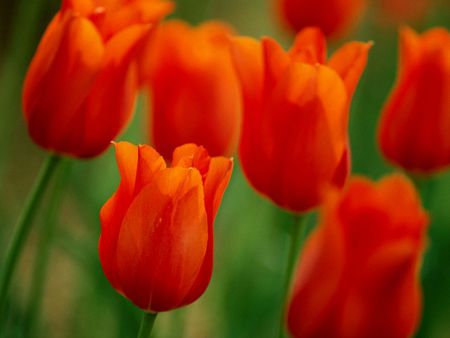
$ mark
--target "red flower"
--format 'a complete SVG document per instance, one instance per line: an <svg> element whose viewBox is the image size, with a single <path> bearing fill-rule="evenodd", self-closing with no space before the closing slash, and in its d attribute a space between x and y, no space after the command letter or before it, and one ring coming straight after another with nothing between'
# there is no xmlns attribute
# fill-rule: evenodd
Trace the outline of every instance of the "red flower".
<svg viewBox="0 0 450 338"><path fill-rule="evenodd" d="M131 115L138 87L136 66L133 61L141 45L149 31L150 23L155 22L171 10L173 4L161 0L147 1L111 1L70 0L63 2L62 7L48 27L38 47L25 80L23 95L23 107L30 134L34 141L44 148L60 153L81 157L89 157L97 155L108 147L110 142L127 123Z"/></svg>
<svg viewBox="0 0 450 338"><path fill-rule="evenodd" d="M351 28L361 17L366 6L366 0L274 0L281 16L286 25L290 27L295 33L309 26L315 26L321 29L327 37L337 37L341 35Z"/></svg>
<svg viewBox="0 0 450 338"><path fill-rule="evenodd" d="M186 305L196 300L205 291L211 278L213 258L213 223L225 189L231 176L232 160L222 157L210 157L204 148L189 144L177 148L173 155L172 167L167 168L163 158L150 146L135 146L129 143L121 142L116 145L116 157L121 176L121 183L114 195L105 203L100 214L102 229L99 245L99 254L104 273L114 288L143 310L154 312L166 311Z"/></svg>
<svg viewBox="0 0 450 338"><path fill-rule="evenodd" d="M401 32L399 72L396 84L383 110L379 128L379 145L384 155L391 161L407 170L428 173L438 170L450 165L450 36L447 30L443 28L434 28L420 36L408 28L404 28Z"/></svg>
<svg viewBox="0 0 450 338"><path fill-rule="evenodd" d="M229 49L229 39L232 33L231 27L219 22L208 22L194 28L180 21L170 21L160 25L153 34L140 61L142 79L149 85L151 118L150 125L152 138L156 149L164 156L170 156L174 148L182 144L192 142L205 146L212 155L231 155L236 149L240 130L241 116L241 100L239 84L231 60Z"/></svg>
<svg viewBox="0 0 450 338"><path fill-rule="evenodd" d="M428 220L413 186L403 176L393 175L376 183L360 178L354 178L340 195L337 191L328 192L321 214L321 223L308 239L300 258L288 310L288 327L293 337L307 338L311 337L344 338L353 337L376 338L384 337L393 338L403 338L410 337L418 326L421 308L421 294L418 275L423 252Z"/></svg>
<svg viewBox="0 0 450 338"><path fill-rule="evenodd" d="M326 43L323 35L318 29L308 28L299 33L293 46L287 53L271 38L264 38L261 43L249 38L238 38L234 40L233 49L234 62L243 88L244 106L244 119L240 147L240 158L245 175L256 190L269 197L281 207L297 212L304 211L317 205L320 200L320 192L324 184L344 185L349 169L349 149L347 131L349 105L360 76L366 64L370 43L351 42L342 47L327 62L326 57Z"/></svg>

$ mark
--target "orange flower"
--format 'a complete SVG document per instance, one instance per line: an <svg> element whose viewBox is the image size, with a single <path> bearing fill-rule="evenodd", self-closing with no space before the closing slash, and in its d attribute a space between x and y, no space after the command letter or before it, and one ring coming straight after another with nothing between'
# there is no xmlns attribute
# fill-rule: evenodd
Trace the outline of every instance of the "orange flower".
<svg viewBox="0 0 450 338"><path fill-rule="evenodd" d="M326 62L326 43L323 35L318 29L308 28L299 33L293 46L289 52L285 52L276 42L269 38L264 38L261 43L249 38L238 38L234 40L233 49L234 62L242 84L244 100L244 119L240 147L240 158L244 172L255 189L270 198L281 207L297 212L304 211L317 205L321 199L319 195L322 185L332 183L337 186L343 186L349 170L349 149L347 133L348 117L348 110L354 90L365 67L370 43L351 42L345 45Z"/></svg>
<svg viewBox="0 0 450 338"><path fill-rule="evenodd" d="M308 239L301 255L293 286L293 290L288 310L288 327L293 337L316 337L339 338L355 337L374 338L384 337L395 338L409 338L418 326L421 309L421 294L418 275L424 247L428 218L420 204L419 198L411 183L401 175L392 175L375 184L362 178L352 179L344 192L340 194L335 190L328 193L321 215L321 224Z"/></svg>
<svg viewBox="0 0 450 338"><path fill-rule="evenodd" d="M319 28L329 37L338 37L350 29L361 17L366 6L366 0L274 0L282 19L295 33L309 26L315 26Z"/></svg>
<svg viewBox="0 0 450 338"><path fill-rule="evenodd" d="M121 182L115 194L105 203L100 214L102 229L99 245L99 254L104 273L114 288L140 308L153 312L166 311L186 305L196 300L205 291L211 278L213 258L213 223L225 189L231 176L233 161L223 157L210 157L204 148L189 144L177 148L173 155L172 168L167 168L163 158L150 146L136 146L122 141L116 145L116 156L121 178Z"/></svg>
<svg viewBox="0 0 450 338"><path fill-rule="evenodd" d="M141 75L150 87L152 121L150 127L155 148L165 156L169 156L175 147L185 143L192 142L205 146L212 155L231 155L235 150L239 136L241 112L241 100L239 84L233 68L229 51L229 38L232 33L231 27L219 22L208 22L194 28L180 21L171 21L160 25L153 35L141 60Z"/></svg>
<svg viewBox="0 0 450 338"><path fill-rule="evenodd" d="M161 0L147 1L140 0L130 1L71 0L63 2L61 9L56 15L48 27L42 39L28 71L25 81L23 95L23 108L31 137L41 146L50 150L79 157L90 157L98 154L107 148L110 142L126 124L131 115L138 87L136 66L133 60L143 41L148 34L150 23L155 22L171 10L173 4Z"/></svg>
<svg viewBox="0 0 450 338"><path fill-rule="evenodd" d="M405 27L401 32L400 53L400 62L397 82L383 110L379 128L379 144L382 151L388 159L407 170L428 173L438 170L450 165L450 36L447 30L443 28L434 28L420 36L410 29Z"/></svg>

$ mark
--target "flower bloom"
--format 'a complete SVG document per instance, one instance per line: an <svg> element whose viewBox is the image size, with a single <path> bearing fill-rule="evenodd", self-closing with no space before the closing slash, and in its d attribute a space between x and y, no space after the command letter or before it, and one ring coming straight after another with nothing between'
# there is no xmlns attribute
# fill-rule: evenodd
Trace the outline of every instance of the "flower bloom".
<svg viewBox="0 0 450 338"><path fill-rule="evenodd" d="M37 144L49 150L78 157L92 157L106 149L111 141L127 123L131 115L138 87L137 69L134 60L136 55L149 32L151 22L155 22L172 9L172 3L160 0L143 1L83 0L66 0L48 27L39 45L26 76L23 93L23 108L30 135Z"/></svg>
<svg viewBox="0 0 450 338"><path fill-rule="evenodd" d="M172 167L167 168L163 158L150 146L136 146L125 142L121 142L116 145L116 158L121 177L121 182L117 190L102 208L100 214L102 230L99 242L99 255L104 273L114 288L143 310L154 312L166 311L186 305L196 300L205 291L211 278L213 259L213 223L225 189L230 178L233 164L231 159L220 157L210 157L204 148L189 144L177 148L173 153Z"/></svg>
<svg viewBox="0 0 450 338"><path fill-rule="evenodd" d="M274 0L282 19L288 27L297 32L309 26L315 26L319 28L329 37L336 37L341 35L351 28L358 20L362 15L366 5L366 0Z"/></svg>
<svg viewBox="0 0 450 338"><path fill-rule="evenodd" d="M223 23L210 21L194 28L181 21L174 20L161 24L153 34L140 62L142 80L149 86L150 100L150 130L155 148L164 156L169 156L176 147L182 144L192 142L206 147L212 156L231 155L236 149L240 130L241 116L241 97L239 83L233 67L229 50L229 39L232 34L232 29Z"/></svg>
<svg viewBox="0 0 450 338"><path fill-rule="evenodd" d="M405 28L401 31L399 71L396 84L383 110L380 122L378 137L380 147L384 155L391 161L407 170L425 173L430 173L450 165L450 36L447 30L443 28L433 28L420 36L409 28Z"/></svg>
<svg viewBox="0 0 450 338"><path fill-rule="evenodd" d="M317 205L320 201L320 193L322 185L331 183L340 187L345 183L349 169L349 148L347 132L349 107L352 95L366 64L370 43L351 42L343 46L327 62L326 57L326 43L323 35L318 29L308 28L299 33L290 52L285 52L273 39L265 38L261 42L248 38L236 38L233 43L233 54L235 66L242 85L244 106L244 120L239 152L244 173L255 189L268 197L281 207L297 212L304 211Z"/></svg>
<svg viewBox="0 0 450 338"><path fill-rule="evenodd" d="M328 192L321 214L321 223L307 240L298 265L288 310L288 327L293 337L307 338L311 337L344 338L353 337L376 338L382 337L397 338L409 338L418 326L421 309L421 292L419 282L419 270L424 248L428 218L412 185L404 176L392 175L376 183L362 178L353 178L341 195L336 190Z"/></svg>

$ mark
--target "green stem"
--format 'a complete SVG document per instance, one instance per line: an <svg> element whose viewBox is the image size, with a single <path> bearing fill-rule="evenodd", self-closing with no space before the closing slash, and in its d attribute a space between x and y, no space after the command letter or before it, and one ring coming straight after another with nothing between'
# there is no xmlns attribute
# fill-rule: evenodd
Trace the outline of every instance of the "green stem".
<svg viewBox="0 0 450 338"><path fill-rule="evenodd" d="M3 318L2 314L4 310L7 298L7 295L11 280L26 239L30 231L34 216L50 180L61 159L58 155L50 155L47 159L30 193L17 223L15 229L5 260L2 265L2 271L0 277L0 318Z"/></svg>
<svg viewBox="0 0 450 338"><path fill-rule="evenodd" d="M58 213L64 188L66 184L68 176L70 162L65 161L59 171L59 176L52 193L47 214L41 226L39 233L39 240L30 289L28 300L27 315L25 321L25 337L29 337L37 335L35 331L39 322L39 315L43 297L42 297L46 280L51 248L54 236Z"/></svg>
<svg viewBox="0 0 450 338"><path fill-rule="evenodd" d="M157 313L146 313L145 312L141 321L140 327L138 335L138 338L149 338L157 316Z"/></svg>
<svg viewBox="0 0 450 338"><path fill-rule="evenodd" d="M289 292L291 279L296 261L298 256L300 247L305 233L306 227L306 215L294 215L294 221L291 227L289 235L289 241L288 256L284 278L284 282L281 314L279 330L279 338L284 338L284 326L285 320L284 315L284 310L285 302L287 298Z"/></svg>

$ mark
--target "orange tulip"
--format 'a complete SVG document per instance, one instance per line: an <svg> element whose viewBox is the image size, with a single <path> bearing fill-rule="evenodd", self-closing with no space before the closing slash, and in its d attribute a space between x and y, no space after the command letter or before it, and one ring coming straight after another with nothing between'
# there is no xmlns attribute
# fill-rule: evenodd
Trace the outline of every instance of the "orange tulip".
<svg viewBox="0 0 450 338"><path fill-rule="evenodd" d="M161 0L147 1L140 0L120 1L69 0L63 2L61 9L56 15L48 27L39 45L26 76L23 94L23 107L30 134L34 141L44 148L60 153L81 157L95 156L107 148L110 142L127 123L131 115L138 87L137 71L134 59L149 31L150 23L155 22L171 10L173 4Z"/></svg>
<svg viewBox="0 0 450 338"><path fill-rule="evenodd" d="M121 182L117 190L102 208L100 214L102 229L99 245L99 254L104 273L114 288L140 308L152 312L166 311L186 305L196 300L205 291L211 278L213 258L213 223L225 189L230 178L233 164L232 160L222 157L210 157L204 148L189 144L177 148L173 155L172 167L167 168L163 158L150 146L136 146L122 141L116 145L116 156L121 178Z"/></svg>
<svg viewBox="0 0 450 338"><path fill-rule="evenodd" d="M379 145L385 156L391 161L407 170L425 173L430 173L450 165L450 36L447 30L443 28L434 28L420 36L407 27L401 31L400 54L400 62L397 82L383 110L379 128Z"/></svg>
<svg viewBox="0 0 450 338"><path fill-rule="evenodd" d="M347 32L361 17L366 6L366 0L274 0L282 19L288 27L297 32L309 26L315 26L319 28L329 37L337 37Z"/></svg>
<svg viewBox="0 0 450 338"><path fill-rule="evenodd" d="M299 33L293 46L287 53L271 38L264 38L261 43L249 38L235 38L233 45L234 63L242 84L244 100L244 119L240 147L240 158L245 175L256 190L267 196L281 207L297 212L304 211L317 205L320 201L320 192L322 185L331 183L340 187L345 183L349 169L349 148L347 132L348 118L348 110L354 90L365 67L370 43L350 42L340 49L326 62L326 43L323 35L318 29L310 28Z"/></svg>
<svg viewBox="0 0 450 338"><path fill-rule="evenodd" d="M428 218L420 204L420 200L411 183L401 175L393 175L376 183L360 178L352 179L342 195L335 190L328 193L321 213L321 224L310 236L301 255L293 286L293 290L288 308L288 327L293 337L307 338L311 337L344 338L353 337L376 338L384 337L393 338L406 338L411 336L418 326L421 309L421 292L419 282L419 270L424 248Z"/></svg>
<svg viewBox="0 0 450 338"><path fill-rule="evenodd" d="M142 78L149 86L151 101L150 113L152 117L150 123L152 139L156 149L164 156L170 156L174 148L182 144L191 142L205 146L212 155L231 155L236 149L240 130L241 100L239 85L231 60L229 49L229 38L232 33L231 27L219 22L208 22L194 28L181 21L171 21L162 24L157 28L140 61Z"/></svg>

